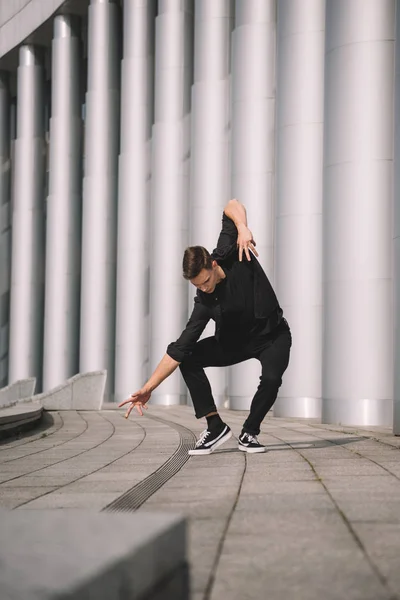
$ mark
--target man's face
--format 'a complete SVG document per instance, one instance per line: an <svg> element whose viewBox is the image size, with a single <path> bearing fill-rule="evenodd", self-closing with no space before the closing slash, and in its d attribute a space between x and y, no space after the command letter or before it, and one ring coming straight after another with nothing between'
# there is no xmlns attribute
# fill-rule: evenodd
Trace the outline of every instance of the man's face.
<svg viewBox="0 0 400 600"><path fill-rule="evenodd" d="M190 280L192 284L203 292L208 293L213 293L217 284L219 280L218 275L218 265L215 259L212 263L211 269L204 269L194 278Z"/></svg>

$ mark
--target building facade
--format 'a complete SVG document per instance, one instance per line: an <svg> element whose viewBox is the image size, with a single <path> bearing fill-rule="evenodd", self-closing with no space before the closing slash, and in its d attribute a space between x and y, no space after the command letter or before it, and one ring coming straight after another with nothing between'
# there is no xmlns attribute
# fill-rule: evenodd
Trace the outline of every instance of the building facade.
<svg viewBox="0 0 400 600"><path fill-rule="evenodd" d="M193 301L193 288L181 276L182 253L187 245L215 246L224 205L233 196L244 202L263 266L273 284L293 334L292 357L273 413L278 416L322 418L324 422L354 425L385 425L400 433L400 334L397 316L400 310L399 181L400 50L399 17L395 0L0 0L0 385L35 375L40 389L49 390L78 372L107 369L106 399L120 401L141 386L186 323ZM261 371L256 360L227 369L210 369L209 375L218 405L238 409L248 408ZM153 392L153 403L168 404L191 402L178 371Z"/></svg>

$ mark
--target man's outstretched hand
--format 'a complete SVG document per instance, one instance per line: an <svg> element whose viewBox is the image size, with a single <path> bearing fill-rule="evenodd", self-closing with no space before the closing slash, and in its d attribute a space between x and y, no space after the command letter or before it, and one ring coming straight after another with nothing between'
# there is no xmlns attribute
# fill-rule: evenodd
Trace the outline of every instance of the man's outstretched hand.
<svg viewBox="0 0 400 600"><path fill-rule="evenodd" d="M130 404L124 418L128 418L133 408L137 408L136 409L139 415L143 416L143 409L147 409L146 403L147 403L151 396L151 392L143 388L132 394L130 398L121 402L118 406L121 407L127 404Z"/></svg>
<svg viewBox="0 0 400 600"><path fill-rule="evenodd" d="M247 260L251 261L250 250L258 258L258 253L256 249L255 250L256 243L253 237L253 234L245 224L241 224L237 227L238 231L238 235L237 244L239 251L239 261L242 261L243 256L243 252L245 253Z"/></svg>

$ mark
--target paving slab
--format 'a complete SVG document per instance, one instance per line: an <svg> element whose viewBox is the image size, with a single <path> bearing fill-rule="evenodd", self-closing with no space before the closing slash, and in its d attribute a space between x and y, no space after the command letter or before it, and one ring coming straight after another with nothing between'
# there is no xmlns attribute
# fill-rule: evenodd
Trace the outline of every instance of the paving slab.
<svg viewBox="0 0 400 600"><path fill-rule="evenodd" d="M144 418L135 416L125 421L122 411L107 404L102 412L69 411L51 413L47 437L33 433L0 445L0 506L38 513L42 509L102 511L129 490L134 494L137 485L152 485L159 473L165 473L165 484L155 485L143 499L137 514L175 513L187 518L192 600L301 599L400 600L400 441L384 428L375 429L330 427L315 422L266 417L259 439L267 445L269 452L258 455L247 455L238 451L235 438L209 456L186 457L175 475L168 475L169 462L180 452L183 430L198 435L204 428L204 423L195 419L191 408L182 406L164 407L152 406ZM221 415L231 426L236 437L247 412L222 410Z"/></svg>
<svg viewBox="0 0 400 600"><path fill-rule="evenodd" d="M32 486L27 488L8 488L0 487L0 507L11 509L24 505L33 501L37 498L47 497L45 495L58 489L55 487L44 486L36 487Z"/></svg>
<svg viewBox="0 0 400 600"><path fill-rule="evenodd" d="M373 562L378 565L381 572L388 581L395 594L400 588L399 550L398 545L398 541L400 537L400 523L397 524L354 522L351 524L362 543L367 548Z"/></svg>

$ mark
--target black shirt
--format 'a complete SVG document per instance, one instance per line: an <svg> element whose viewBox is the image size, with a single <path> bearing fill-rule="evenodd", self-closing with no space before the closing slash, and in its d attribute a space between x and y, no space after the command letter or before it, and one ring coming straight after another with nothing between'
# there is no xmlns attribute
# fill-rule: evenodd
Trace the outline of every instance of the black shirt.
<svg viewBox="0 0 400 600"><path fill-rule="evenodd" d="M216 304L220 304L221 316L221 325L219 333L219 340L223 345L242 344L255 334L259 333L265 325L265 320L259 320L255 318L254 301L254 275L246 258L242 262L236 261L230 270L224 268L225 278L217 285L213 294Z"/></svg>
<svg viewBox="0 0 400 600"><path fill-rule="evenodd" d="M216 324L215 336L222 345L230 346L235 345L241 346L253 337L269 333L280 323L282 312L271 285L256 258L252 254L250 262L244 255L242 262L238 261L237 238L237 229L233 222L223 214L223 224L217 247L212 254L224 271L226 276L216 287L213 293L209 294L198 290L194 302L193 312L181 336L167 347L167 354L180 363L190 354L210 319L214 320Z"/></svg>

